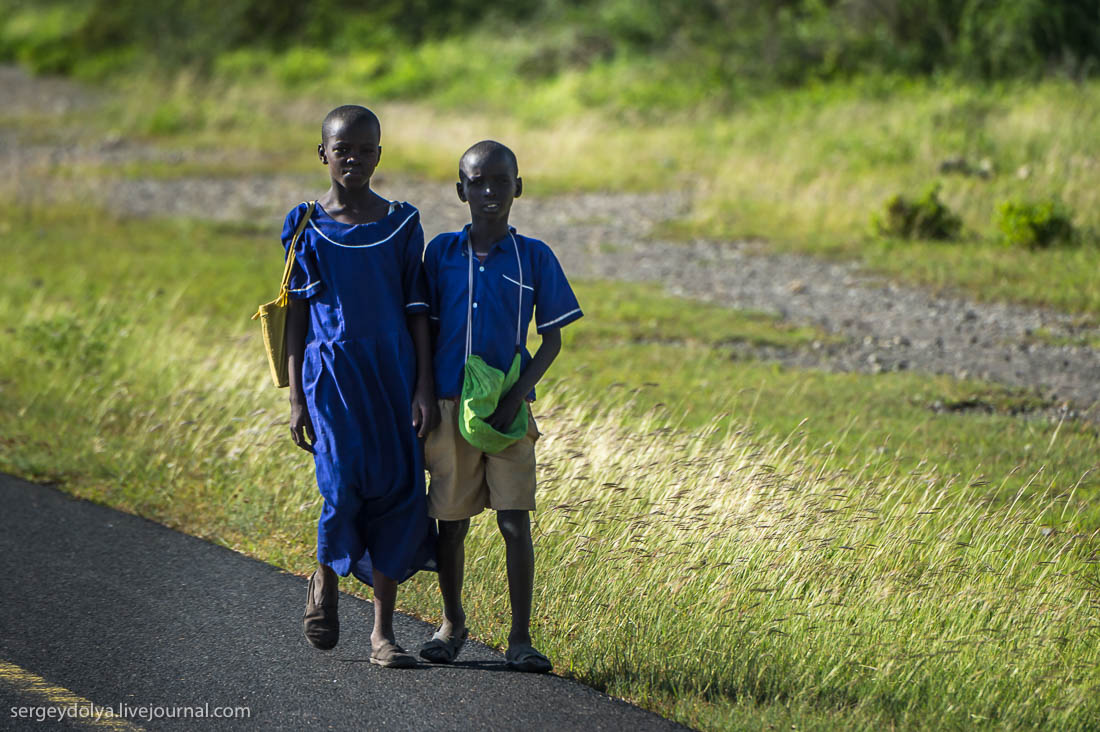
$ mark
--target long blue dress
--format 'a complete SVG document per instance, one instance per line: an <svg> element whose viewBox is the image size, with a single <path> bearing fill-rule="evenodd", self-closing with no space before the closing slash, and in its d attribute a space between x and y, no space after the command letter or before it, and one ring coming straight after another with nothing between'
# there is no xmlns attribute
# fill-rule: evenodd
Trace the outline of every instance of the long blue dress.
<svg viewBox="0 0 1100 732"><path fill-rule="evenodd" d="M290 284L290 298L308 300L310 315L302 371L304 393L314 428L316 479L324 502L318 525L317 559L344 577L350 573L365 583L373 584L373 567L401 582L421 569L435 570L436 525L427 515L422 450L411 422L411 407L416 375L415 352L405 315L428 310L422 267L423 234L417 209L408 203L393 203L387 216L374 224L350 225L335 221L318 205L297 246ZM287 214L282 235L284 252L308 206L304 202Z"/></svg>

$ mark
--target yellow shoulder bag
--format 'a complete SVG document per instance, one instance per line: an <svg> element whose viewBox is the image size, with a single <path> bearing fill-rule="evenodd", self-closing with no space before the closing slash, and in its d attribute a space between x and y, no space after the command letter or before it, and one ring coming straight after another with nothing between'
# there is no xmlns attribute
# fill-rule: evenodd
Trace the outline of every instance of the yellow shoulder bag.
<svg viewBox="0 0 1100 732"><path fill-rule="evenodd" d="M276 299L260 306L251 319L260 319L264 344L268 359L272 381L276 387L283 388L289 386L288 357L286 342L286 323L289 304L288 288L295 257L296 246L314 212L316 201L310 201L305 214L300 221L290 243L285 262L279 295Z"/></svg>

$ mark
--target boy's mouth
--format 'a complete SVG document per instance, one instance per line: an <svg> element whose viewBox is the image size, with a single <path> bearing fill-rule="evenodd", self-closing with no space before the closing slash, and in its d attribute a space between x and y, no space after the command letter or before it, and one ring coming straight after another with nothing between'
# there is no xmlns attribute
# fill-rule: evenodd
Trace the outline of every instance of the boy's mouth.
<svg viewBox="0 0 1100 732"><path fill-rule="evenodd" d="M496 202L487 202L482 207L484 211L493 212L500 210L500 204Z"/></svg>

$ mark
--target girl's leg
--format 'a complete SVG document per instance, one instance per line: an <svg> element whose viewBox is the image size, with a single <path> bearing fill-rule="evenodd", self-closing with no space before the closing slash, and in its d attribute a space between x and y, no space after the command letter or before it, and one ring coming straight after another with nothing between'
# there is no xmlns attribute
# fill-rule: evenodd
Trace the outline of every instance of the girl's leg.
<svg viewBox="0 0 1100 732"><path fill-rule="evenodd" d="M329 650L337 645L339 634L338 603L338 577L334 571L326 565L319 563L317 570L310 578L305 611L303 617L303 627L306 638L314 646L323 650Z"/></svg>
<svg viewBox="0 0 1100 732"><path fill-rule="evenodd" d="M387 642L392 644L396 643L393 627L393 615L395 606L398 583L375 568L373 572L374 608L374 626L371 637L372 647L376 650Z"/></svg>
<svg viewBox="0 0 1100 732"><path fill-rule="evenodd" d="M460 635L465 628L466 617L462 605L461 597L464 575L464 540L470 524L470 519L455 521L438 521L439 531L437 558L440 589L444 605L444 619L439 633L445 637L453 637Z"/></svg>
<svg viewBox="0 0 1100 732"><path fill-rule="evenodd" d="M320 573L318 579L322 584L323 587L327 587L330 582L338 586L339 580L339 576L329 566L319 562L318 565L318 570Z"/></svg>

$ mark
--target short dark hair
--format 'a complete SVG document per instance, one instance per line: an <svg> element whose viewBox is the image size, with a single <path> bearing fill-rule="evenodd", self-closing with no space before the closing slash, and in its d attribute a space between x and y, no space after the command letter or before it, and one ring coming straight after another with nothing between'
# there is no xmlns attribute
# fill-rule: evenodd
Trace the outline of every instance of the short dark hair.
<svg viewBox="0 0 1100 732"><path fill-rule="evenodd" d="M514 175L518 178L518 161L513 151L502 143L492 140L483 140L470 147L460 158L459 169L460 180L464 177L462 167L464 162L469 158L489 158L495 155L502 155L510 164Z"/></svg>
<svg viewBox="0 0 1100 732"><path fill-rule="evenodd" d="M326 140L334 127L341 126L349 127L360 124L369 124L380 134L380 121L372 111L365 107L357 105L342 105L330 111L323 120L321 128L322 141Z"/></svg>

